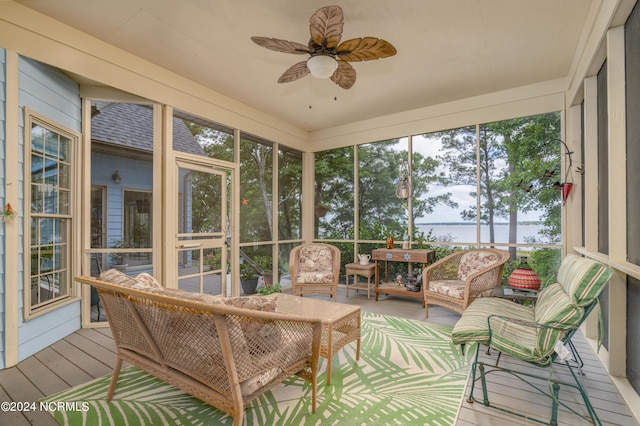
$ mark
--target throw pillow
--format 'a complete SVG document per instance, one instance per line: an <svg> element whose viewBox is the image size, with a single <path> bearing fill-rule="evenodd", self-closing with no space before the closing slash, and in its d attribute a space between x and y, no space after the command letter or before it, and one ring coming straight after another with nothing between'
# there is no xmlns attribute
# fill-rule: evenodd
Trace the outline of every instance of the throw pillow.
<svg viewBox="0 0 640 426"><path fill-rule="evenodd" d="M146 273L140 273L134 278L138 281L137 285L132 286L132 288L141 289L158 288L162 288L162 286L158 280L150 274Z"/></svg>
<svg viewBox="0 0 640 426"><path fill-rule="evenodd" d="M122 287L130 288L139 283L135 278L131 277L116 269L110 269L101 273L99 279L102 281L117 285L124 286Z"/></svg>
<svg viewBox="0 0 640 426"><path fill-rule="evenodd" d="M470 276L486 269L498 261L498 257L494 253L480 250L474 250L464 254L460 261L458 275L458 279L464 281Z"/></svg>
<svg viewBox="0 0 640 426"><path fill-rule="evenodd" d="M220 299L225 305L247 309L271 312L276 311L277 305L277 297L251 296L247 296L243 297L229 297Z"/></svg>

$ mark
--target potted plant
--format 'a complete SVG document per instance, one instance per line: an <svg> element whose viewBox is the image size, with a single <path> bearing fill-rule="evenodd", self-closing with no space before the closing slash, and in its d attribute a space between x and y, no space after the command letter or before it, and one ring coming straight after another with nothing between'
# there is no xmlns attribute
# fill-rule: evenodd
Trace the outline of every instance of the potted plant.
<svg viewBox="0 0 640 426"><path fill-rule="evenodd" d="M318 217L324 217L327 213L329 210L329 206L321 202L315 205L315 215Z"/></svg>
<svg viewBox="0 0 640 426"><path fill-rule="evenodd" d="M203 272L220 269L221 267L221 253L216 253L214 254L210 254L205 256L202 262L202 268Z"/></svg>
<svg viewBox="0 0 640 426"><path fill-rule="evenodd" d="M278 292L281 292L281 287L279 283L272 283L270 279L265 279L265 280L263 284L258 287L258 292L262 295L266 295Z"/></svg>
<svg viewBox="0 0 640 426"><path fill-rule="evenodd" d="M244 295L245 294L256 294L257 292L258 277L255 273L255 268L251 265L247 263L240 263L240 280Z"/></svg>
<svg viewBox="0 0 640 426"><path fill-rule="evenodd" d="M122 252L112 252L109 256L111 261L110 266L113 268L123 271L125 271L128 265L127 260L127 254ZM119 249L129 248L131 247L127 240L122 239L120 240L116 240L110 248Z"/></svg>
<svg viewBox="0 0 640 426"><path fill-rule="evenodd" d="M254 257L254 262L258 267L260 271L260 275L266 280L273 280L272 261L272 257L270 256L259 255Z"/></svg>
<svg viewBox="0 0 640 426"><path fill-rule="evenodd" d="M11 219L17 215L17 212L12 208L10 203L7 203L5 208L2 211L1 219L3 222L7 221Z"/></svg>

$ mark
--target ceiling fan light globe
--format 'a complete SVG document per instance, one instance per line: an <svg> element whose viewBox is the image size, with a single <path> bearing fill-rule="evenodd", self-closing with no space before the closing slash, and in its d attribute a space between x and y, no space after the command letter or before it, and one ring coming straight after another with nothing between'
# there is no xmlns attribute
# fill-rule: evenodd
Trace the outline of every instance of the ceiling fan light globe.
<svg viewBox="0 0 640 426"><path fill-rule="evenodd" d="M337 61L333 57L326 55L317 55L312 57L307 60L307 66L314 77L323 79L331 77L335 71L338 65Z"/></svg>

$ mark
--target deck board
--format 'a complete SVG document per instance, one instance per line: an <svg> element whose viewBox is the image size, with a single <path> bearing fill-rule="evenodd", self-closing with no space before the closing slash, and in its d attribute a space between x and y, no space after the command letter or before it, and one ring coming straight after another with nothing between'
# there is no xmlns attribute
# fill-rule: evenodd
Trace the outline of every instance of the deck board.
<svg viewBox="0 0 640 426"><path fill-rule="evenodd" d="M89 375L89 379L106 375L111 373L113 369L96 359L86 352L84 347L81 349L71 344L65 339L63 339L51 345L51 348L55 350L72 363L79 369ZM86 382L88 380L82 380L72 384L74 385Z"/></svg>
<svg viewBox="0 0 640 426"><path fill-rule="evenodd" d="M62 380L59 376L52 371L49 366L43 363L35 357L30 357L20 363L18 367L20 371L30 382L34 384L43 395L50 395L68 388L68 384Z"/></svg>
<svg viewBox="0 0 640 426"><path fill-rule="evenodd" d="M105 374L109 374L115 367L116 354L113 349L111 350L102 345L96 344L96 341L86 336L84 333L79 332L77 333L73 333L63 340L71 345L85 352L89 356L104 365ZM111 338L111 346L113 346L113 341ZM91 371L95 371L92 368Z"/></svg>
<svg viewBox="0 0 640 426"><path fill-rule="evenodd" d="M79 330L21 362L17 366L0 371L0 401L34 401L57 392L112 373L116 359L115 345L109 328L89 328ZM585 382L590 396L603 425L639 426L591 347L579 333L575 339L576 346L584 361ZM429 318L425 319L425 312L418 300L383 295L378 302L367 299L366 293L353 294L346 298L342 287L337 295L339 302L359 305L365 311L452 326L460 315L435 305L429 308ZM489 374L488 384L491 401L521 410L532 415L547 418L550 413L550 400L533 392L518 379ZM469 381L455 426L497 426L530 425L530 421L486 407L481 403L466 403L470 388ZM50 414L38 411L30 413L0 412L0 425L40 425L47 426L57 424ZM580 395L573 389L562 387L560 396L561 400L572 401L578 411L586 413ZM562 408L559 413L559 424L570 426L591 424ZM528 364L503 356L499 362L502 366L531 368ZM567 379L566 367L554 365L554 372L560 377ZM488 356L481 352L481 360L495 362L497 353ZM481 389L476 387L475 398L481 398Z"/></svg>
<svg viewBox="0 0 640 426"><path fill-rule="evenodd" d="M36 357L43 363L49 366L50 369L58 374L70 387L79 384L84 383L92 379L93 377L82 370L72 362L66 358L64 354L53 349L61 346L57 343L33 355Z"/></svg>
<svg viewBox="0 0 640 426"><path fill-rule="evenodd" d="M578 332L574 337L577 343L578 352L585 361L585 386L591 402L603 424L612 425L638 425L611 380L582 335ZM490 402L495 404L536 418L549 419L551 412L551 400L531 388L515 377L502 373L491 373L486 376ZM481 402L469 403L464 400L459 418L465 422L483 424L477 420L483 417L496 415L490 411L498 411L484 406ZM559 399L581 414L588 415L580 393L576 389L561 385ZM542 368L534 369L530 364L504 356L500 360L500 366L530 373L534 372L542 377L548 377L548 369ZM560 406L557 423L564 425L582 425L590 423ZM565 365L554 364L553 368L554 378L568 382L574 381ZM481 347L480 360L489 364L495 364L497 353L493 352L488 356ZM525 419L511 416L505 413L508 417L497 415L499 419L508 418L515 425L532 424ZM482 390L478 381L474 393L477 400L482 400ZM543 389L547 387L546 380L529 379ZM502 420L492 419L490 424L501 424ZM468 384L467 395L470 391L471 379Z"/></svg>
<svg viewBox="0 0 640 426"><path fill-rule="evenodd" d="M19 368L10 368L2 371L0 375L0 381L5 392L7 392L10 401L32 403L36 404L34 411L30 409L21 412L22 416L29 424L36 425L53 425L57 424L48 412L39 410L37 405L38 400L45 396L22 372ZM15 416L15 412L6 413L1 410L2 415L0 418L0 424L7 425L20 424L21 420L16 420L13 422ZM7 418L3 417L7 414Z"/></svg>

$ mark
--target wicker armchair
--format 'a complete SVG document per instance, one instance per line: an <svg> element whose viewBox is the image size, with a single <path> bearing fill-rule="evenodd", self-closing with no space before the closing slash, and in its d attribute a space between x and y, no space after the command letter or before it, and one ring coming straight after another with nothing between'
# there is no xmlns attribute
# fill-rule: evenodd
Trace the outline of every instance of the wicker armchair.
<svg viewBox="0 0 640 426"><path fill-rule="evenodd" d="M293 294L302 296L309 293L328 294L336 301L337 297L337 287L340 274L340 252L338 248L332 245L317 243L306 244L295 247L290 253L290 271Z"/></svg>
<svg viewBox="0 0 640 426"><path fill-rule="evenodd" d="M495 287L500 284L504 265L511 257L507 251L487 248L477 249L459 251L447 256L426 268L423 272L423 289L426 317L428 317L428 305L433 304L443 306L459 313L464 312L468 305L480 296L490 295Z"/></svg>

